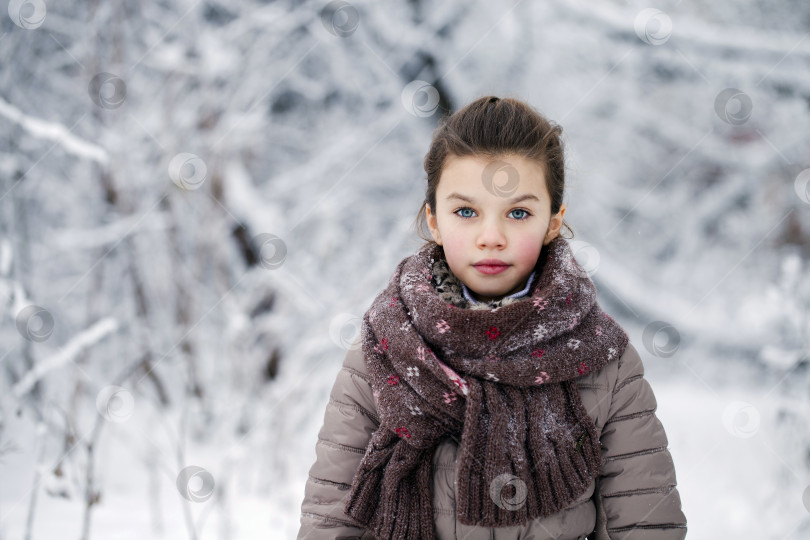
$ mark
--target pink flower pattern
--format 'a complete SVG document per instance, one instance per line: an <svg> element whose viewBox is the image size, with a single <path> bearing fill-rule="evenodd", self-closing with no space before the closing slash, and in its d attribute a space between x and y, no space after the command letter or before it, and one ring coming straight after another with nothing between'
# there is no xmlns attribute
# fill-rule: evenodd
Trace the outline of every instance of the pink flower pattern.
<svg viewBox="0 0 810 540"><path fill-rule="evenodd" d="M419 346L417 350L417 357L420 362L426 362L426 353L430 353L438 362L440 366L450 380L466 395L469 390L468 384L454 370L438 359L430 348ZM429 284L433 277L430 267L424 267L421 272L427 283L420 283L416 285L416 290L422 292L432 289ZM545 310L548 305L548 299L538 296L533 299L533 305L539 311ZM453 390L442 394L444 402L449 405L457 400L460 394ZM442 319L436 323L436 330L443 335L452 329L446 320ZM501 331L494 325L484 332L491 340L495 340L501 335ZM548 329L541 324L534 330L534 337L541 339L548 335ZM535 384L544 384L551 378L546 371L541 371L535 378ZM407 427L401 426L396 428L397 435L403 438L411 438L411 434ZM381 353L388 348L388 339L383 337L374 349ZM407 369L407 377L419 377L419 368L410 365ZM387 383L392 386L399 385L400 376L393 374L388 376ZM536 347L531 354L533 358L542 358L547 351ZM406 405L412 415L423 415L422 410L418 406ZM578 349L581 342L576 339L568 339L567 346L572 349ZM580 363L577 372L580 376L588 373L589 367L584 363ZM611 346L608 350L608 361L617 355L617 349ZM494 373L486 372L486 379L499 383L499 379ZM568 328L570 330L576 327L579 322L579 316L574 316ZM602 336L604 332L602 325L596 325L594 331L595 336ZM411 322L407 321L400 326L401 331L409 331L412 326ZM570 307L573 303L573 293L569 293L565 298L566 305ZM389 307L395 307L399 301L399 297L393 296L389 302ZM490 354L485 359L490 362L495 362L500 360L496 355ZM373 321L377 316L376 310L372 309L369 313L369 320ZM380 392L374 389L373 394L375 402L379 400ZM608 320L613 321L611 316L603 313Z"/></svg>
<svg viewBox="0 0 810 540"><path fill-rule="evenodd" d="M377 344L374 348L375 351L381 354L383 350L387 350L388 348L388 342L387 338L382 338L379 344Z"/></svg>
<svg viewBox="0 0 810 540"><path fill-rule="evenodd" d="M450 380L458 386L465 396L468 392L468 386L465 380L461 377L451 368L442 362L438 362L440 366Z"/></svg>

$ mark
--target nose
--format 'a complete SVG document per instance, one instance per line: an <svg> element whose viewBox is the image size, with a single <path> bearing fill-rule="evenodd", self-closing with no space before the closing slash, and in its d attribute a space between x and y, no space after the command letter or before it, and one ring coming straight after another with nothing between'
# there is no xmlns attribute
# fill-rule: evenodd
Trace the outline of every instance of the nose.
<svg viewBox="0 0 810 540"><path fill-rule="evenodd" d="M482 222L482 226L478 233L476 241L478 248L502 248L506 243L506 238L503 229L503 224L496 219L490 219Z"/></svg>

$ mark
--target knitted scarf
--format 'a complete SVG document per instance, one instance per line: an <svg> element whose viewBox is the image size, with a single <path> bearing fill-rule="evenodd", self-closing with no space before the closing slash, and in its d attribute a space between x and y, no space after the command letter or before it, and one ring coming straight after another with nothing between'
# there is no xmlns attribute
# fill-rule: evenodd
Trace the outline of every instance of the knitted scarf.
<svg viewBox="0 0 810 540"><path fill-rule="evenodd" d="M598 306L594 282L574 258L568 242L559 235L541 250L529 296L492 309L464 309L447 302L437 291L433 271L435 261L444 258L443 247L429 243L399 263L386 288L377 296L362 319L362 347L380 419L353 480L344 510L357 524L374 532L378 538L435 539L432 499L432 460L436 446L450 436L460 445L457 467L457 519L464 524L491 527L512 526L559 512L583 494L602 467L599 434L582 401L574 379L596 370L623 354L629 338L623 329Z"/></svg>

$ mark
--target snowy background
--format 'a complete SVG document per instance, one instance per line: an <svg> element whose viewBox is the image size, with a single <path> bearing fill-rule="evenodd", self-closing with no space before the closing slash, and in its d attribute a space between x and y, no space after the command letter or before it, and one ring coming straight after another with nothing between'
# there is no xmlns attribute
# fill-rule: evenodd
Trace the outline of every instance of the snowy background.
<svg viewBox="0 0 810 540"><path fill-rule="evenodd" d="M540 1L498 2L286 2L202 0L127 2L11 0L0 22L0 539L294 538L306 479L328 394L361 316L399 261L421 244L412 224L424 196L423 158L440 115L485 94L523 98L564 128L568 161L566 221L574 228L578 259L592 271L602 307L625 327L642 355L670 443L690 538L807 539L810 534L810 5L802 0L620 2Z"/></svg>

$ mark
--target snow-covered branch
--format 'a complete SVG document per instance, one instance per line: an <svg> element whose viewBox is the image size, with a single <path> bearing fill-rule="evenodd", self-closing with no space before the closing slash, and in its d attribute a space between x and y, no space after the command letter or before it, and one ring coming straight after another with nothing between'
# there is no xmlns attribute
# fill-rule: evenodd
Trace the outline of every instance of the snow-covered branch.
<svg viewBox="0 0 810 540"><path fill-rule="evenodd" d="M61 123L45 121L26 114L0 97L0 114L13 122L17 123L32 135L38 138L54 141L58 143L68 152L78 157L92 160L102 164L107 164L109 160L107 153L104 149L90 142L84 140L74 135Z"/></svg>
<svg viewBox="0 0 810 540"><path fill-rule="evenodd" d="M39 363L16 383L12 389L15 397L19 398L27 392L45 375L51 371L60 367L71 361L83 350L95 344L118 328L118 322L111 318L106 318L99 321L73 338L57 353Z"/></svg>

